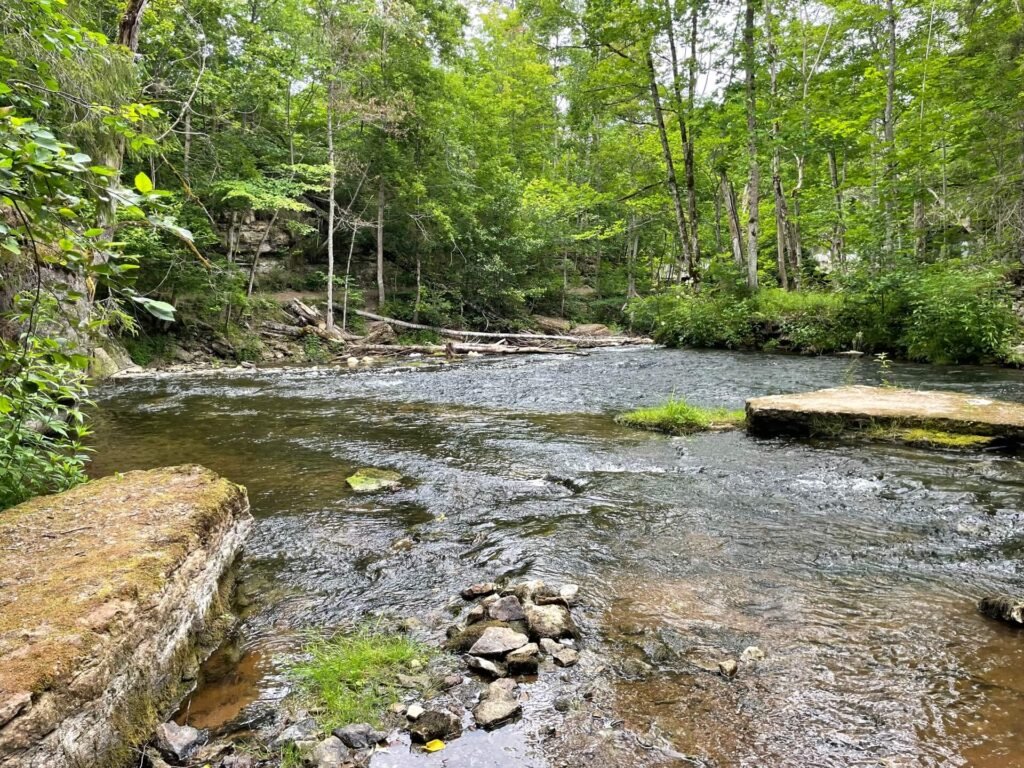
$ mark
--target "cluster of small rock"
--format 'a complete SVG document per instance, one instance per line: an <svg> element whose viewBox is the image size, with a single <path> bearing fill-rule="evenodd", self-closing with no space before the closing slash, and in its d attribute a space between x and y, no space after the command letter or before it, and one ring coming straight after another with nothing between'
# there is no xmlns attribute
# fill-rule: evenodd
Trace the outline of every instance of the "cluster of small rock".
<svg viewBox="0 0 1024 768"><path fill-rule="evenodd" d="M462 591L462 598L476 603L467 613L465 626L449 628L448 649L465 654L464 660L468 669L491 681L473 710L474 719L481 728L492 729L511 721L521 713L516 679L538 675L542 655L550 657L557 666L570 667L578 662L578 652L574 646L579 634L570 612L579 591L577 585L566 585L557 590L535 579L502 590L493 582L475 584Z"/></svg>

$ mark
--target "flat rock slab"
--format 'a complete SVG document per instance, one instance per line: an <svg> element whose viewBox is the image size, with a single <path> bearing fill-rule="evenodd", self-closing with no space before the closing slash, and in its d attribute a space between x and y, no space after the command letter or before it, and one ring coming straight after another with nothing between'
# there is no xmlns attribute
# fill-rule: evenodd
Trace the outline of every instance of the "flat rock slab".
<svg viewBox="0 0 1024 768"><path fill-rule="evenodd" d="M35 499L0 514L0 764L4 768L114 768L139 759L132 749L148 739L158 723L158 714L169 710L185 692L183 677L191 676L228 627L229 572L251 523L245 490L201 467L188 466L119 474L87 483L64 493Z"/></svg>
<svg viewBox="0 0 1024 768"><path fill-rule="evenodd" d="M746 404L747 428L750 433L763 436L784 435L834 434L836 430L856 430L872 426L931 429L952 433L1004 438L1016 443L1024 441L1024 405L959 393L862 386L848 386L795 394L769 396L750 399Z"/></svg>

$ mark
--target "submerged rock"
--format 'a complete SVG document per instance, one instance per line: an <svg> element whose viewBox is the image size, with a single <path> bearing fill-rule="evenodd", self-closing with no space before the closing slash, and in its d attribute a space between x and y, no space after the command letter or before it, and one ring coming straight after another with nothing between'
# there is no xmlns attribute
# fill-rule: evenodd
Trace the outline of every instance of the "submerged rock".
<svg viewBox="0 0 1024 768"><path fill-rule="evenodd" d="M190 726L179 726L172 721L159 725L155 731L154 745L158 751L164 758L173 762L185 762L207 739L207 733Z"/></svg>
<svg viewBox="0 0 1024 768"><path fill-rule="evenodd" d="M491 683L481 695L481 700L473 710L473 714L476 721L482 728L491 729L499 727L510 721L521 713L521 706L517 699L516 694L518 687L514 680L507 678Z"/></svg>
<svg viewBox="0 0 1024 768"><path fill-rule="evenodd" d="M373 492L381 490L390 490L398 488L401 484L402 476L396 471L373 468L362 468L346 479L347 484L356 492Z"/></svg>
<svg viewBox="0 0 1024 768"><path fill-rule="evenodd" d="M1017 626L1024 626L1024 599L1017 599L1006 596L991 596L983 598L979 603L978 607L981 613L991 618Z"/></svg>
<svg viewBox="0 0 1024 768"><path fill-rule="evenodd" d="M423 713L409 731L414 742L425 743L435 740L451 740L459 737L462 733L461 719L453 713L443 710L431 710Z"/></svg>
<svg viewBox="0 0 1024 768"><path fill-rule="evenodd" d="M765 655L764 651L760 648L756 646L748 646L741 654L740 660L744 662L751 663L764 659Z"/></svg>
<svg viewBox="0 0 1024 768"><path fill-rule="evenodd" d="M358 750L370 748L386 739L388 734L376 730L369 724L361 723L348 725L341 728L336 728L332 733L347 747Z"/></svg>
<svg viewBox="0 0 1024 768"><path fill-rule="evenodd" d="M470 649L470 653L475 656L501 656L525 646L529 641L528 637L509 628L501 627L488 627Z"/></svg>

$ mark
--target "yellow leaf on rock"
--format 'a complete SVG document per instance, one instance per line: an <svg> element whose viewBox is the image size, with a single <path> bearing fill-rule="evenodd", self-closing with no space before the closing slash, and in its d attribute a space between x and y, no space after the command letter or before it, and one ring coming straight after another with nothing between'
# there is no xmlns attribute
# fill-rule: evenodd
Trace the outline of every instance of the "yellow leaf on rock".
<svg viewBox="0 0 1024 768"><path fill-rule="evenodd" d="M439 751L445 748L445 743L440 740L436 739L426 743L424 746L424 749L429 752L434 752Z"/></svg>

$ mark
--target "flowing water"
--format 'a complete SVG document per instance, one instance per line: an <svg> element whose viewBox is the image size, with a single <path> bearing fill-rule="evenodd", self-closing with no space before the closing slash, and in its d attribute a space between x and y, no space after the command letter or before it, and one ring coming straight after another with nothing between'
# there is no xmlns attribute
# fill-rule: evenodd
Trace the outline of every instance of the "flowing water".
<svg viewBox="0 0 1024 768"><path fill-rule="evenodd" d="M877 383L883 374L872 360L635 349L415 369L248 371L124 380L100 390L94 474L175 463L199 462L248 487L256 522L243 565L248 606L236 644L221 650L207 666L206 680L188 704L190 722L217 727L254 703L277 700L288 689L277 665L301 643L303 630L348 626L372 616L415 617L439 637L461 605L457 591L472 581L526 577L580 584L584 650L579 666L529 686L524 722L490 733L471 732L434 756L396 749L375 759L373 765L522 766L1024 766L1024 634L978 616L974 603L985 593L1023 594L1024 475L1020 461L1006 456L949 454L878 444L755 440L739 432L672 438L617 427L610 415L677 394L700 404L740 407L745 397L854 383ZM1017 371L896 365L884 375L902 386L952 389L1024 401L1024 377ZM397 493L363 496L349 492L343 479L361 465L397 469L408 481ZM717 660L737 657L749 645L766 655L729 681L714 672ZM580 702L564 718L551 708L558 694Z"/></svg>

